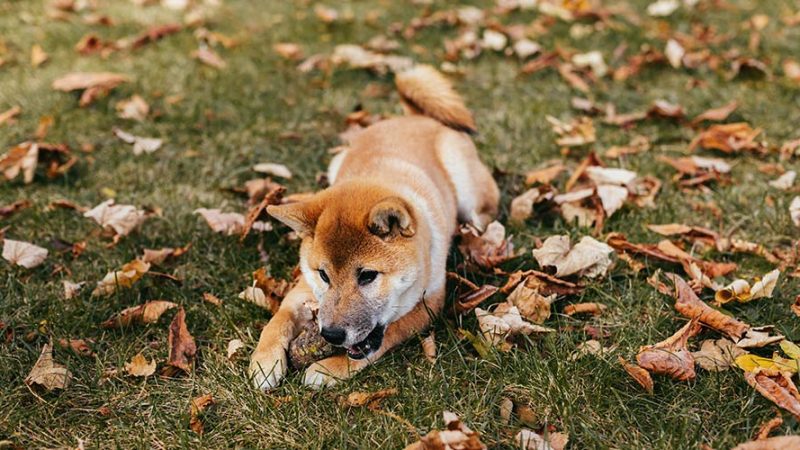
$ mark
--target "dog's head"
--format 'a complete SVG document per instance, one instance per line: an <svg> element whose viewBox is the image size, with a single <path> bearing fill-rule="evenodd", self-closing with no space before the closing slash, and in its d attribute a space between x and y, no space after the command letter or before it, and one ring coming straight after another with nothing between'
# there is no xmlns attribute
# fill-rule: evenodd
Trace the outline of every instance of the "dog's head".
<svg viewBox="0 0 800 450"><path fill-rule="evenodd" d="M410 311L419 299L412 288L427 269L415 212L407 202L388 191L354 183L344 183L321 192L304 202L268 207L269 214L294 229L302 239L300 255L300 267L319 304L318 320L322 336L331 343L346 348L348 356L354 359L364 358L380 347L386 326Z"/></svg>

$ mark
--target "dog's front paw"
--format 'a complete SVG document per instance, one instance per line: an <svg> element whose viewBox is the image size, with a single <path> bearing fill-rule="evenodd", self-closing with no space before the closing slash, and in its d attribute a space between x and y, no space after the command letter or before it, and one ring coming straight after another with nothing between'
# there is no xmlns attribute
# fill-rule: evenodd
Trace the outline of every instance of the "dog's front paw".
<svg viewBox="0 0 800 450"><path fill-rule="evenodd" d="M286 353L281 347L269 352L257 352L252 355L249 371L252 381L255 387L262 390L267 391L277 387L280 382L287 372L288 363Z"/></svg>
<svg viewBox="0 0 800 450"><path fill-rule="evenodd" d="M319 389L325 387L330 387L338 382L348 378L356 371L360 368L352 361L344 355L338 355L323 359L313 364L307 368L304 377L304 384L314 389Z"/></svg>

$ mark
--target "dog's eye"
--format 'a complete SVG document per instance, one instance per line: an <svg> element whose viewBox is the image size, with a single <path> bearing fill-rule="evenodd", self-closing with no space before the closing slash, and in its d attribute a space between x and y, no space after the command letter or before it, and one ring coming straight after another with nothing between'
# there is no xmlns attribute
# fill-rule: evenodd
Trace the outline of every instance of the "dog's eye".
<svg viewBox="0 0 800 450"><path fill-rule="evenodd" d="M328 276L324 270L322 269L318 269L318 272L320 277L326 284L330 284L330 281Z"/></svg>
<svg viewBox="0 0 800 450"><path fill-rule="evenodd" d="M361 270L358 275L358 283L361 287L369 284L373 282L376 278L379 272L372 270Z"/></svg>

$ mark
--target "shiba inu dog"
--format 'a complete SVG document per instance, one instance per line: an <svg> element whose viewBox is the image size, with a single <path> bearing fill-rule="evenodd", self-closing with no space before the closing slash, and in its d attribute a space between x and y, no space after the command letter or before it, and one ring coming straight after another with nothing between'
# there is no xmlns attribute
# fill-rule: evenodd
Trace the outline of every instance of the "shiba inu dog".
<svg viewBox="0 0 800 450"><path fill-rule="evenodd" d="M417 66L396 76L396 84L407 115L374 123L355 137L345 150L334 157L327 171L331 186L303 202L269 207L268 213L294 230L302 239L300 251L301 280L284 298L279 310L264 328L251 360L250 372L256 386L264 390L276 387L287 371L287 348L307 321L314 320L303 302L313 297L319 304L317 319L323 338L347 352L318 361L305 370L304 384L314 387L328 386L353 375L411 336L427 328L433 315L440 313L445 297L446 261L450 243L460 220L481 229L495 217L500 193L488 169L481 162L470 135L476 131L472 115L446 78L430 66Z"/></svg>

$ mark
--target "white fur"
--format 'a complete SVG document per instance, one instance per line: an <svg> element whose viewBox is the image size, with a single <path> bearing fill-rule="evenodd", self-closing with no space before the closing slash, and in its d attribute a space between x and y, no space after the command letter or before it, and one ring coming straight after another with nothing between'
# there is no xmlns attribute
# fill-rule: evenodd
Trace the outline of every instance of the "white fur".
<svg viewBox="0 0 800 450"><path fill-rule="evenodd" d="M475 191L475 178L465 154L475 151L473 142L462 134L454 132L445 132L440 135L436 145L437 155L455 188L459 221L470 222L477 227L482 228L477 212L479 201L479 197Z"/></svg>
<svg viewBox="0 0 800 450"><path fill-rule="evenodd" d="M341 168L343 162L348 152L347 150L344 150L334 156L330 162L328 168L327 174L328 182L332 185L335 181Z"/></svg>

